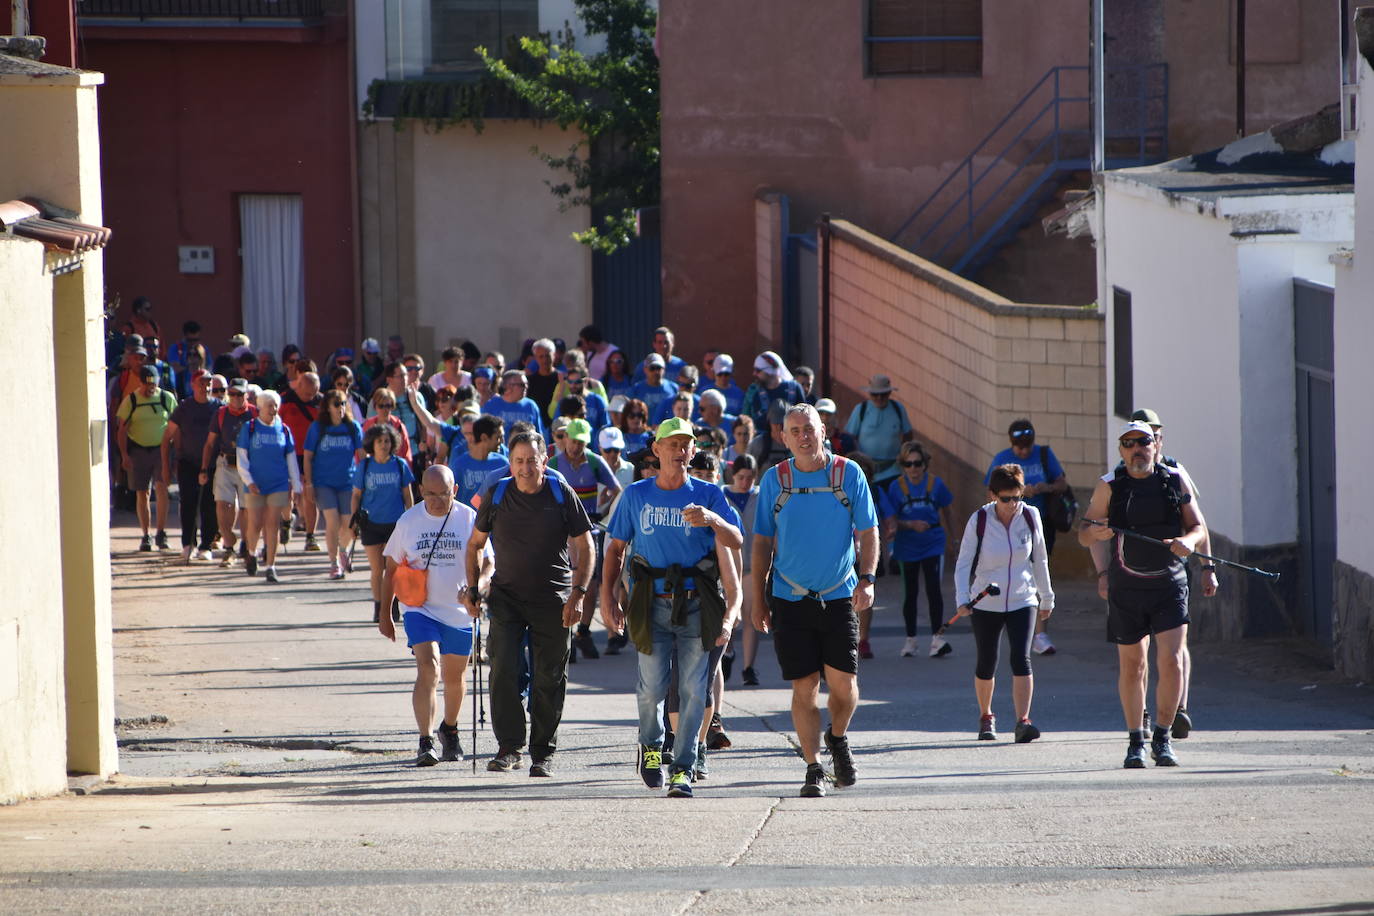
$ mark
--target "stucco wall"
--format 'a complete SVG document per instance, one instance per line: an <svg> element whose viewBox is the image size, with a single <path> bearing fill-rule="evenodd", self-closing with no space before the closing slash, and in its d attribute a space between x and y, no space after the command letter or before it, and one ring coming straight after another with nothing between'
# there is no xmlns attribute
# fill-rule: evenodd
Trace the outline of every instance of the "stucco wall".
<svg viewBox="0 0 1374 916"><path fill-rule="evenodd" d="M0 239L0 335L18 352L31 355L32 359L4 361L0 368L0 384L8 391L25 391L24 399L0 398L0 424L6 429L26 429L25 473L0 475L0 582L5 582L5 598L0 603L0 805L28 796L58 793L66 789L66 709L63 677L64 643L58 513L53 511L53 495L58 492L56 412L30 409L32 405L55 404L55 373L52 361L41 356L52 353L52 280L43 273L43 246L37 242Z"/></svg>

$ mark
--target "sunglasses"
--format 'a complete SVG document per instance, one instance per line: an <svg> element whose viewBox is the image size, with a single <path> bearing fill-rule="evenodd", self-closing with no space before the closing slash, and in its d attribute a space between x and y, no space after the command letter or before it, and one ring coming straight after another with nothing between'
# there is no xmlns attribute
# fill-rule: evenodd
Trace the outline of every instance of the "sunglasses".
<svg viewBox="0 0 1374 916"><path fill-rule="evenodd" d="M405 371L408 372L418 373L424 370L422 366L405 366Z"/></svg>
<svg viewBox="0 0 1374 916"><path fill-rule="evenodd" d="M1019 430L1011 433L1011 438L1019 438L1028 437L1033 438L1035 435L1035 431L1027 429L1028 430Z"/></svg>
<svg viewBox="0 0 1374 916"><path fill-rule="evenodd" d="M999 495L997 498L999 502L1006 504L1015 503L1021 501L1022 496L1005 496Z"/></svg>
<svg viewBox="0 0 1374 916"><path fill-rule="evenodd" d="M626 413L622 415L626 419L638 419L642 420L646 419L646 415L639 413Z"/></svg>
<svg viewBox="0 0 1374 916"><path fill-rule="evenodd" d="M902 461L901 466L908 468L919 468L925 466L925 462L921 461Z"/></svg>
<svg viewBox="0 0 1374 916"><path fill-rule="evenodd" d="M336 367L350 367L353 365L352 360L336 360Z"/></svg>
<svg viewBox="0 0 1374 916"><path fill-rule="evenodd" d="M212 393L221 394L225 393L228 390L224 387L212 387L211 389Z"/></svg>
<svg viewBox="0 0 1374 916"><path fill-rule="evenodd" d="M237 390L233 390L229 392L229 397L245 397L247 393L245 391Z"/></svg>
<svg viewBox="0 0 1374 916"><path fill-rule="evenodd" d="M1143 447L1149 447L1154 441L1153 437L1141 435L1139 436L1123 438L1119 440L1121 445L1126 448Z"/></svg>

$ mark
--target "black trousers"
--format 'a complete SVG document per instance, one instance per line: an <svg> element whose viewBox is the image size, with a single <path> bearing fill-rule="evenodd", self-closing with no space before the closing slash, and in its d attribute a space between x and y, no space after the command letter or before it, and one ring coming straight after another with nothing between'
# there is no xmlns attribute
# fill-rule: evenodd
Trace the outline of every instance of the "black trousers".
<svg viewBox="0 0 1374 916"><path fill-rule="evenodd" d="M490 663L489 682L493 729L500 751L522 750L526 745L526 720L521 691L525 635L529 636L531 663L529 693L528 747L533 759L543 759L554 754L565 700L571 631L561 623L563 602L554 593L546 604L532 605L518 601L494 587L489 597L487 646Z"/></svg>
<svg viewBox="0 0 1374 916"><path fill-rule="evenodd" d="M941 582L942 556L938 555L915 561L901 561L904 588L903 613L906 635L914 638L917 632L918 602L921 580L924 579L932 634L938 631L943 624L944 609Z"/></svg>
<svg viewBox="0 0 1374 916"><path fill-rule="evenodd" d="M176 472L180 495L181 546L208 550L211 543L219 533L213 493L213 466L204 488L198 482L200 462L178 459ZM199 515L200 538L198 544L196 537L197 515Z"/></svg>

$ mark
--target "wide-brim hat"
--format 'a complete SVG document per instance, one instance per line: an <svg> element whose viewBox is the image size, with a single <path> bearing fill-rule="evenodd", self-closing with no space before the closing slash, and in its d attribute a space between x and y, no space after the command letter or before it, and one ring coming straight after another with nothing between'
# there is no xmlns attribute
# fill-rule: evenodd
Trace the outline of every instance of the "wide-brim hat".
<svg viewBox="0 0 1374 916"><path fill-rule="evenodd" d="M882 374L876 374L871 377L869 385L859 389L869 394L884 394L892 392L895 388L891 383L890 377Z"/></svg>

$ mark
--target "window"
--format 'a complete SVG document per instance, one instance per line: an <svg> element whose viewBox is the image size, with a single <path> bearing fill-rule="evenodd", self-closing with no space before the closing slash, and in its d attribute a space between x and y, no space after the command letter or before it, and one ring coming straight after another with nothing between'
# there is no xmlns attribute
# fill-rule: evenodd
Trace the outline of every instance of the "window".
<svg viewBox="0 0 1374 916"><path fill-rule="evenodd" d="M872 76L907 75L981 75L982 45L982 0L869 0L866 42L868 73Z"/></svg>
<svg viewBox="0 0 1374 916"><path fill-rule="evenodd" d="M1114 413L1120 417L1129 417L1134 411L1132 326L1131 322L1132 300L1130 292L1113 286L1113 366L1114 394L1113 405Z"/></svg>
<svg viewBox="0 0 1374 916"><path fill-rule="evenodd" d="M485 69L474 48L484 46L493 57L499 58L504 55L508 41L513 38L536 35L539 31L538 0L431 0L429 73L480 73Z"/></svg>

